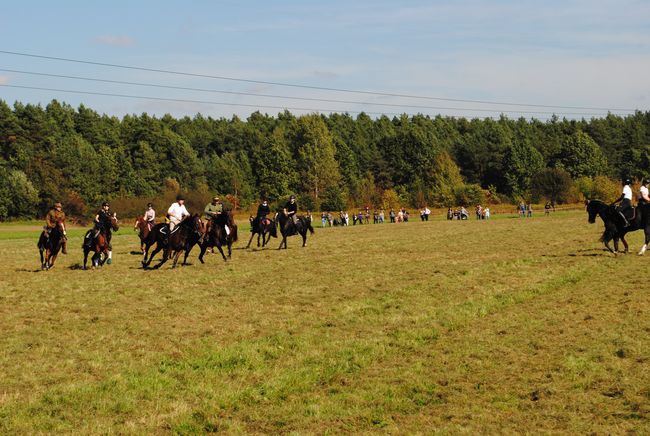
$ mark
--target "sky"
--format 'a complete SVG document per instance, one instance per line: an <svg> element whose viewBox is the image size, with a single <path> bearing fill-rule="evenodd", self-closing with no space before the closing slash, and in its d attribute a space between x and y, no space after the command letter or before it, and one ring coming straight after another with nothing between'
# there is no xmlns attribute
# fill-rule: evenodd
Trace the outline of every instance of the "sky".
<svg viewBox="0 0 650 436"><path fill-rule="evenodd" d="M372 116L421 113L471 117L505 116L547 119L554 113L567 118L589 118L610 112L625 114L635 110L650 111L650 1L528 1L524 0L464 1L211 1L23 1L5 2L0 9L0 51L275 83L425 97L417 98L323 90L109 67L0 53L0 85L48 88L39 90L0 86L0 100L45 105L54 98L76 107L81 104L110 115L141 114L185 116L246 117L256 110L274 115L286 107L296 114L311 112L369 112ZM195 91L32 75L26 72L202 89ZM440 100L436 98L522 104L539 106L519 106ZM152 99L69 93L63 90L158 98ZM253 94L247 95L228 94L223 91ZM259 94L296 98L263 97Z"/></svg>

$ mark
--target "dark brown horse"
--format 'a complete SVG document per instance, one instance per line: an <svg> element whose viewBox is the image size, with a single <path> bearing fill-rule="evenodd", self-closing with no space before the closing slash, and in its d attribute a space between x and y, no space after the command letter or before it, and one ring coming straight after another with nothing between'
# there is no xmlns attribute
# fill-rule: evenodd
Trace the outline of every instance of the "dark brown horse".
<svg viewBox="0 0 650 436"><path fill-rule="evenodd" d="M262 247L265 247L272 237L277 238L277 224L275 219L263 218L258 218L250 215L249 220L251 227L251 236L247 245L246 248L250 248L251 243L255 235L257 234L257 247L260 247L260 236L262 240Z"/></svg>
<svg viewBox="0 0 650 436"><path fill-rule="evenodd" d="M238 240L238 230L230 211L225 211L212 220L208 233L205 234L200 243L201 251L199 255L199 259L201 263L205 263L203 259L205 253L208 248L217 247L225 262L229 258L231 258L232 244ZM228 256L226 257L222 248L224 246L226 246L228 251ZM226 232L226 225L228 226L229 232Z"/></svg>
<svg viewBox="0 0 650 436"><path fill-rule="evenodd" d="M49 237L46 235L45 231L41 234L37 245L39 249L41 264L41 269L48 270L52 268L59 252L63 245L65 236L64 235L64 231L63 224L59 222L50 232Z"/></svg>
<svg viewBox="0 0 650 436"><path fill-rule="evenodd" d="M193 246L197 244L203 233L203 224L198 214L187 217L177 225L172 233L168 235L164 234L169 231L168 225L156 225L149 237L155 240L156 247L147 261L143 260L143 267L147 268L155 256L159 251L163 250L163 257L159 263L154 266L154 270L160 268L170 257L174 257L172 268L176 267L181 253L185 253L183 264L185 266L188 255ZM153 245L153 243L145 249Z"/></svg>
<svg viewBox="0 0 650 436"><path fill-rule="evenodd" d="M146 241L153 228L155 224L144 219L144 215L136 219L134 225L134 231L137 231L140 239L141 247L141 251L143 255L145 252Z"/></svg>
<svg viewBox="0 0 650 436"><path fill-rule="evenodd" d="M90 251L95 252L94 253L91 259L92 268L103 266L107 259L110 245L109 240L109 229L103 228L99 230L91 229L87 231L84 237L82 247L84 253L83 268L85 271L87 264L87 258ZM116 214L113 214L110 220L110 229L117 232L119 229L118 220Z"/></svg>
<svg viewBox="0 0 650 436"><path fill-rule="evenodd" d="M275 218L279 224L282 237L281 243L278 249L287 249L287 237L299 234L302 236L303 244L304 248L307 244L307 232L314 234L314 230L311 224L311 218L307 216L298 216L295 223L287 214L286 208L280 212L276 213Z"/></svg>

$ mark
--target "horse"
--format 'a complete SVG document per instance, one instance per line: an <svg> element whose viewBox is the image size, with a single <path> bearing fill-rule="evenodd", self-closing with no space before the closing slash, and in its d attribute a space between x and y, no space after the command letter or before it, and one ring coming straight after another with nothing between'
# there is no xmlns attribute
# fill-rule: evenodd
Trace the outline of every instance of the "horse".
<svg viewBox="0 0 650 436"><path fill-rule="evenodd" d="M163 233L169 231L169 227L165 224L156 225L152 231L149 238L146 242L146 248L145 257L142 262L143 268L147 269L155 256L159 251L163 250L163 257L159 263L154 266L154 270L160 268L170 257L174 257L172 268L176 268L181 252L185 253L182 265L186 265L187 258L193 246L197 244L203 234L203 224L198 213L185 218L177 225L172 233L167 236ZM149 248L155 241L156 247L147 261L146 259L147 253Z"/></svg>
<svg viewBox="0 0 650 436"><path fill-rule="evenodd" d="M304 248L307 244L307 232L314 234L314 230L312 226L310 217L298 216L296 224L287 214L286 209L276 214L274 219L279 223L282 236L282 240L278 250L283 248L287 250L287 237L299 234L302 236L303 244Z"/></svg>
<svg viewBox="0 0 650 436"><path fill-rule="evenodd" d="M237 226L230 211L225 211L213 219L208 233L205 234L199 244L201 251L199 255L199 259L201 263L205 263L203 258L207 248L211 248L216 246L225 261L231 257L232 248L232 244L238 240L237 230ZM228 250L228 256L226 257L221 246L226 246ZM229 229L229 233L226 232L225 227L227 225Z"/></svg>
<svg viewBox="0 0 650 436"><path fill-rule="evenodd" d="M106 262L108 253L109 244L107 230L101 229L95 237L91 236L95 229L89 229L84 236L82 247L84 254L83 269L86 269L88 255L90 251L94 252L91 261L93 268L101 266ZM117 217L114 213L110 220L110 226L113 231L119 231L119 226Z"/></svg>
<svg viewBox="0 0 650 436"><path fill-rule="evenodd" d="M65 235L64 237L63 223L58 222L54 228L50 232L49 237L47 237L45 231L42 232L37 245L39 249L42 270L48 270L52 268L59 252L63 246Z"/></svg>
<svg viewBox="0 0 650 436"><path fill-rule="evenodd" d="M140 239L141 251L143 255L145 252L146 241L148 236L151 232L155 224L144 219L144 215L136 219L134 225L134 231L137 231Z"/></svg>
<svg viewBox="0 0 650 436"><path fill-rule="evenodd" d="M277 224L275 219L263 218L257 218L250 215L249 220L251 227L251 236L246 249L250 248L251 243L256 233L257 235L257 247L260 247L260 236L262 239L262 247L265 247L272 237L277 238Z"/></svg>
<svg viewBox="0 0 650 436"><path fill-rule="evenodd" d="M643 255L647 249L648 244L650 244L650 204L644 204L637 206L634 217L626 228L624 219L614 205L609 205L599 200L592 200L587 202L588 222L594 224L597 216L603 220L605 227L603 234L600 239L609 251L616 255L618 252L618 243L619 239L623 242L625 249L624 253L629 253L629 247L625 237L627 233L638 230L644 230L645 242L638 254ZM610 247L609 242L614 240L614 250Z"/></svg>

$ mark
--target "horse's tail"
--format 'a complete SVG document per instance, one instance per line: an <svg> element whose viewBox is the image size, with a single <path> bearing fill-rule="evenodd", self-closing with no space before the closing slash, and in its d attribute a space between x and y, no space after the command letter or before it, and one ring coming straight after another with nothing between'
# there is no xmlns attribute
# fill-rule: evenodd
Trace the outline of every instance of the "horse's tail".
<svg viewBox="0 0 650 436"><path fill-rule="evenodd" d="M308 220L307 223L308 229L311 234L314 234L314 228L312 227L311 220Z"/></svg>
<svg viewBox="0 0 650 436"><path fill-rule="evenodd" d="M600 242L607 244L608 243L615 237L615 232L610 229L606 227L601 237L600 238Z"/></svg>
<svg viewBox="0 0 650 436"><path fill-rule="evenodd" d="M231 231L230 235L231 235L232 240L233 244L235 242L237 242L238 238L237 224L232 224Z"/></svg>

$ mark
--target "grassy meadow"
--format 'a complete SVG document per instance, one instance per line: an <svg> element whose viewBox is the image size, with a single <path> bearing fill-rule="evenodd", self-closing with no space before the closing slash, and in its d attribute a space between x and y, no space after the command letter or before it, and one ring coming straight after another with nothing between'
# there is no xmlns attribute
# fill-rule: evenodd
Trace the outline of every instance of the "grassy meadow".
<svg viewBox="0 0 650 436"><path fill-rule="evenodd" d="M589 225L585 212L576 211L525 219L502 217L489 221L449 222L445 220L319 229L302 249L297 236L289 239L289 250L278 252L279 240L273 240L269 249L242 250L248 239L245 227L228 264L212 254L202 266L193 252L190 266L149 271L140 270L137 237L128 223L114 237L114 263L96 271L80 271L82 229L70 229L69 251L50 272L40 272L36 244L39 228L32 224L0 224L0 434L65 433L163 433L192 434L217 431L232 433L323 433L362 432L417 433L650 433L650 288L645 277L650 266L650 256L613 256L603 251L599 239L603 224ZM640 249L642 234L629 235L634 253Z"/></svg>

